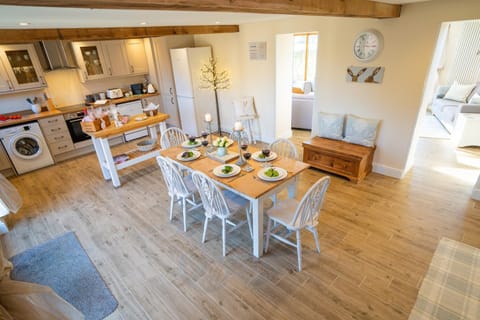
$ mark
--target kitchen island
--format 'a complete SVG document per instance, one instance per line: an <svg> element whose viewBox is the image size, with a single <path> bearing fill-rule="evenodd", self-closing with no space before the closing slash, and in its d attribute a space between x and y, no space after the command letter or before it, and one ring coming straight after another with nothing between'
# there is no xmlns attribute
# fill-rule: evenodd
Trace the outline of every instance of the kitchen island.
<svg viewBox="0 0 480 320"><path fill-rule="evenodd" d="M102 173L106 180L112 180L113 186L117 187L121 186L118 171L122 169L139 163L155 157L160 154L160 147L158 141L157 124L161 134L166 130L166 125L165 120L169 118L169 115L160 113L154 116L144 118L143 114L130 117L129 122L117 128L113 122L109 127L99 131L93 132L84 132L91 136ZM142 152L135 150L121 154L124 157L114 157L109 144L108 138L112 136L124 133L127 131L138 129L144 127L148 127L151 139L156 141L154 148L150 151ZM145 119L139 121L135 119Z"/></svg>

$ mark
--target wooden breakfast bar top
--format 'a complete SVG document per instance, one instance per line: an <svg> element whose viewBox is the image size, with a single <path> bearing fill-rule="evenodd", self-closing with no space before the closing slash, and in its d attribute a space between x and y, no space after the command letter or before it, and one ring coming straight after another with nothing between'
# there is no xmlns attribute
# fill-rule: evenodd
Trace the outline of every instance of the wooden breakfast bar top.
<svg viewBox="0 0 480 320"><path fill-rule="evenodd" d="M116 127L113 122L106 128L98 131L92 132L84 132L89 135L93 138L106 138L123 133L128 131L137 129L148 126L155 125L164 121L169 118L168 114L159 113L154 116L148 117L144 120L139 121L134 119L146 117L142 114L131 116L128 122L120 127Z"/></svg>

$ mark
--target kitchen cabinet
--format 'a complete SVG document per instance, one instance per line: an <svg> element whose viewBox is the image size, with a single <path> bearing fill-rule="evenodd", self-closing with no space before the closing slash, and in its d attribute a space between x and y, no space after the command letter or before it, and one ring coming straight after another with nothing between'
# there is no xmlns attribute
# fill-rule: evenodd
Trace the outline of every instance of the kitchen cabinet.
<svg viewBox="0 0 480 320"><path fill-rule="evenodd" d="M148 66L145 49L144 43L144 39L130 39L128 40L124 40L124 47L125 45L130 71L129 69L130 74L135 75L148 74Z"/></svg>
<svg viewBox="0 0 480 320"><path fill-rule="evenodd" d="M59 154L74 150L74 145L64 119L63 115L39 119L38 122L41 128L46 140L51 153L54 157Z"/></svg>
<svg viewBox="0 0 480 320"><path fill-rule="evenodd" d="M33 44L23 44L19 45L4 45L0 46L0 92L8 92L18 90L24 90L40 88L46 86L42 69L34 48Z"/></svg>
<svg viewBox="0 0 480 320"><path fill-rule="evenodd" d="M170 49L177 48L191 47L195 44L192 35L176 35L174 36L169 36L154 38L153 41L153 45L154 57L157 64L156 74L158 79L159 84L158 88L161 96L160 98L164 113L169 114L170 118L166 119L169 125L180 127L180 120L178 112L178 107L175 87L170 57Z"/></svg>
<svg viewBox="0 0 480 320"><path fill-rule="evenodd" d="M15 174L14 170L11 163L6 151L2 143L0 143L0 173L7 177L14 176Z"/></svg>
<svg viewBox="0 0 480 320"><path fill-rule="evenodd" d="M81 69L81 77L82 81L101 79L116 76L125 76L147 74L148 68L143 39L134 39L132 40L117 40L101 41L75 42L72 44L77 62Z"/></svg>
<svg viewBox="0 0 480 320"><path fill-rule="evenodd" d="M105 78L110 76L107 64L102 45L100 41L89 41L87 42L75 42L71 44L73 48L75 57L80 68L80 73L82 81L100 79Z"/></svg>

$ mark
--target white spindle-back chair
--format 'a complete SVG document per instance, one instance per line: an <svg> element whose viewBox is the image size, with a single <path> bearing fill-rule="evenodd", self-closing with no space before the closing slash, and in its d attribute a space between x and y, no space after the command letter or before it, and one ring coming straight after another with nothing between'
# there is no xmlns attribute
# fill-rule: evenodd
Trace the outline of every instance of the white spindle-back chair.
<svg viewBox="0 0 480 320"><path fill-rule="evenodd" d="M234 230L243 225L245 221L235 224L231 221L229 219L233 214L242 209L245 209L250 235L252 238L252 230L250 216L251 212L250 202L246 199L230 191L226 190L221 191L214 181L204 174L196 171L192 175L193 181L201 197L205 214L204 230L202 238L202 242L205 242L206 238L206 233L209 220L216 216L222 220L222 240L223 256L226 256L226 224L231 224L234 228L230 229L229 232Z"/></svg>
<svg viewBox="0 0 480 320"><path fill-rule="evenodd" d="M166 149L172 147L181 145L181 144L187 140L188 140L188 137L182 129L175 127L173 127L166 130L161 134L160 143L162 149Z"/></svg>
<svg viewBox="0 0 480 320"><path fill-rule="evenodd" d="M170 197L170 211L169 218L172 222L173 214L174 204L181 201L183 220L183 228L185 232L187 231L186 222L186 212L201 206L201 203L196 202L195 195L196 191L195 185L193 184L191 176L183 176L179 171L174 163L168 158L161 156L157 156L157 162L162 172L163 177L168 190L168 193ZM187 210L187 203L192 206Z"/></svg>
<svg viewBox="0 0 480 320"><path fill-rule="evenodd" d="M274 152L279 156L293 159L298 160L298 153L296 148L294 144L290 141L286 139L280 138L271 143L269 146L269 149Z"/></svg>
<svg viewBox="0 0 480 320"><path fill-rule="evenodd" d="M330 177L326 176L320 179L311 187L300 201L293 199L289 199L277 202L277 205L266 212L269 218L268 220L265 247L265 252L268 252L269 240L271 236L287 244L297 248L298 271L302 271L301 248L301 241L300 230L305 229L313 233L315 240L317 250L320 254L320 248L316 226L317 226L319 217L326 191L330 183ZM282 226L288 230L287 236L281 236L275 231L280 231ZM292 232L296 232L296 244L287 239ZM272 228L272 222L276 222L276 227Z"/></svg>

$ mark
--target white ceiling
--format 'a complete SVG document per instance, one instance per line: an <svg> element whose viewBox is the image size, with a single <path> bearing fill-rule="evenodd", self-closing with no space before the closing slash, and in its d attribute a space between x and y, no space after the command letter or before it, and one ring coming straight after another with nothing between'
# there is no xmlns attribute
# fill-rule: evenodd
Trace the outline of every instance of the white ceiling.
<svg viewBox="0 0 480 320"><path fill-rule="evenodd" d="M79 9L81 8L58 8L15 6L0 6L0 28L6 29L21 28L67 28L90 27L140 27L142 22L146 22L145 26L164 26L187 25L241 24L285 18L289 15L218 12L199 12L177 11L131 10ZM381 2L385 2L399 4L403 4L431 0L382 0ZM28 26L20 26L19 22L29 22Z"/></svg>

